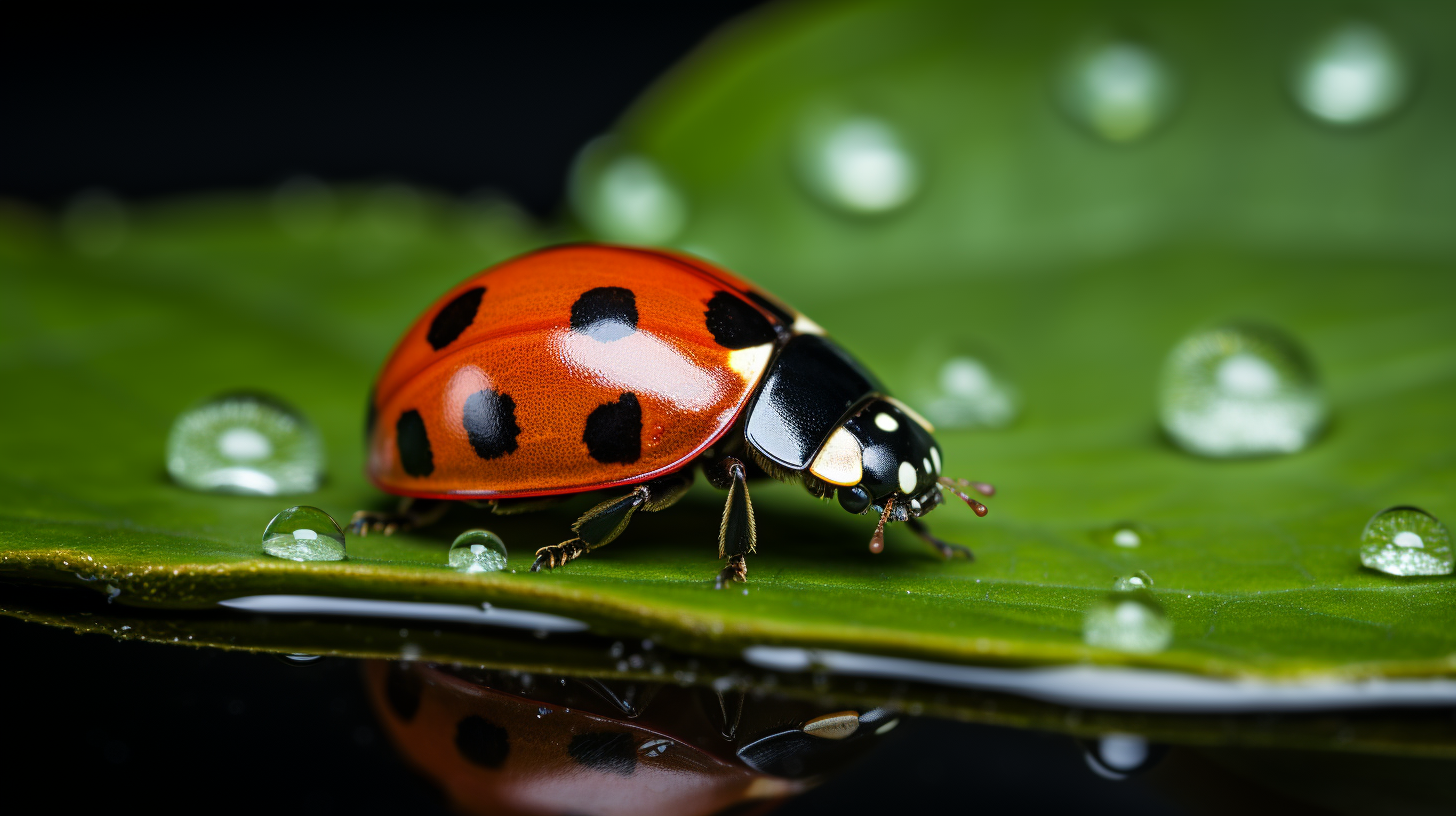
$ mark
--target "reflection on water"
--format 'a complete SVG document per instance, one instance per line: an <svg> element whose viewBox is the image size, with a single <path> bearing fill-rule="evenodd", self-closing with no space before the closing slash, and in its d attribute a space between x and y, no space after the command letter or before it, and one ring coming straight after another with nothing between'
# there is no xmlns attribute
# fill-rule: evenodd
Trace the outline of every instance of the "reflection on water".
<svg viewBox="0 0 1456 816"><path fill-rule="evenodd" d="M708 687L593 679L486 670L455 670L425 664L373 661L365 666L369 693L384 728L404 757L438 785L462 812L486 814L710 814L741 805L748 813L766 811L777 801L802 791L865 752L899 722L891 710L833 711L812 703L723 685Z"/></svg>

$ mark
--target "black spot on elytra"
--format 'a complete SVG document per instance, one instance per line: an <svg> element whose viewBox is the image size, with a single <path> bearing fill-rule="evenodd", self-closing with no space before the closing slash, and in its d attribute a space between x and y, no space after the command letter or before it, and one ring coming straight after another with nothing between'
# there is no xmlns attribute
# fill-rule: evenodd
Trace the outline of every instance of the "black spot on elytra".
<svg viewBox="0 0 1456 816"><path fill-rule="evenodd" d="M386 672L384 695L389 707L398 718L405 722L411 721L417 713L420 706L422 695L422 683L419 675L410 669L408 665L391 661Z"/></svg>
<svg viewBox="0 0 1456 816"><path fill-rule="evenodd" d="M641 452L642 417L640 404L634 393L626 392L616 401L598 406L588 415L583 439L592 458L603 463L629 463L637 461Z"/></svg>
<svg viewBox="0 0 1456 816"><path fill-rule="evenodd" d="M515 416L515 403L509 395L486 389L470 394L465 403L463 413L463 423L470 442L479 457L487 460L501 457L517 449L516 439L520 431Z"/></svg>
<svg viewBox="0 0 1456 816"><path fill-rule="evenodd" d="M601 342L610 342L626 337L637 330L638 314L633 291L619 287L598 287L583 293L574 303L571 310L571 328Z"/></svg>
<svg viewBox="0 0 1456 816"><path fill-rule="evenodd" d="M509 737L505 729L481 717L473 715L463 719L457 724L455 742L457 750L468 761L476 765L489 768L500 768L509 753Z"/></svg>
<svg viewBox="0 0 1456 816"><path fill-rule="evenodd" d="M432 321L426 337L431 346L438 351L457 339L474 320L486 290L484 287L476 287L460 294L438 312Z"/></svg>
<svg viewBox="0 0 1456 816"><path fill-rule="evenodd" d="M628 776L634 772L637 760L635 741L632 734L624 732L595 732L575 735L568 746L568 753L578 764L594 770Z"/></svg>
<svg viewBox="0 0 1456 816"><path fill-rule="evenodd" d="M792 312L782 305L759 292L749 291L746 295L751 301L772 314L785 326L792 326L796 318Z"/></svg>
<svg viewBox="0 0 1456 816"><path fill-rule="evenodd" d="M730 293L720 291L709 300L706 314L706 326L718 344L729 349L742 349L773 342L777 336L773 326L757 309Z"/></svg>
<svg viewBox="0 0 1456 816"><path fill-rule="evenodd" d="M401 415L396 424L396 441L401 465L407 474L414 477L430 476L434 468L431 444L422 418L418 410L410 409Z"/></svg>

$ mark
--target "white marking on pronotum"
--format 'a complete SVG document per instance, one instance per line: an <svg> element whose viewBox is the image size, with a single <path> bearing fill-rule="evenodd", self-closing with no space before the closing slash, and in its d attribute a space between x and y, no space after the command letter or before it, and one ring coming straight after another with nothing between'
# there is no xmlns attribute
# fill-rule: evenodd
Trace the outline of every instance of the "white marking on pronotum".
<svg viewBox="0 0 1456 816"><path fill-rule="evenodd" d="M940 455L936 447L932 446L930 450L930 455L935 473L939 473L942 467Z"/></svg>
<svg viewBox="0 0 1456 816"><path fill-rule="evenodd" d="M793 324L794 331L803 334L825 335L824 329L815 322L803 314L799 314L796 318Z"/></svg>
<svg viewBox="0 0 1456 816"><path fill-rule="evenodd" d="M899 429L899 423L894 417L886 413L878 413L874 419L875 425L882 430L888 432L893 432Z"/></svg>
<svg viewBox="0 0 1456 816"><path fill-rule="evenodd" d="M901 462L898 471L898 480L901 491L906 494L912 494L917 483L917 475L914 466L907 462Z"/></svg>
<svg viewBox="0 0 1456 816"><path fill-rule="evenodd" d="M857 439L842 426L834 431L812 463L810 469L811 474L829 483L841 486L851 486L859 483L863 476L863 460L861 447Z"/></svg>
<svg viewBox="0 0 1456 816"><path fill-rule="evenodd" d="M931 464L928 458L922 458L922 465L926 473L928 474L932 473L932 469Z"/></svg>

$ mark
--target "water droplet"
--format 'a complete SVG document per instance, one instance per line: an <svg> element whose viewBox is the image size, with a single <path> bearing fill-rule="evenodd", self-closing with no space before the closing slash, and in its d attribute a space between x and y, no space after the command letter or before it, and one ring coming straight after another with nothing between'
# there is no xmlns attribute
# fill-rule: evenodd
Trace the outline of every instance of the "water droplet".
<svg viewBox="0 0 1456 816"><path fill-rule="evenodd" d="M657 757L663 755L672 746L672 741L665 739L654 739L643 742L639 747L639 753L645 757Z"/></svg>
<svg viewBox="0 0 1456 816"><path fill-rule="evenodd" d="M473 529L460 534L451 545L448 556L448 563L453 568L467 573L500 571L505 569L508 562L506 546L501 538L493 532L482 529Z"/></svg>
<svg viewBox="0 0 1456 816"><path fill-rule="evenodd" d="M1112 732L1096 740L1083 741L1085 761L1092 771L1103 778L1119 781L1147 770L1156 764L1167 752L1166 746L1151 744L1142 736Z"/></svg>
<svg viewBox="0 0 1456 816"><path fill-rule="evenodd" d="M1307 112L1323 121L1340 126L1353 126L1376 121L1395 111L1407 98L1411 82L1411 67L1389 36L1379 28L1366 21L1348 20L1327 30L1315 40L1296 67L1292 80L1294 97Z"/></svg>
<svg viewBox="0 0 1456 816"><path fill-rule="evenodd" d="M1172 638L1172 624L1154 600L1144 592L1116 594L1094 606L1087 612L1084 621L1084 642L1090 645L1124 652L1145 654L1159 652L1168 646Z"/></svg>
<svg viewBox="0 0 1456 816"><path fill-rule="evenodd" d="M167 468L176 483L198 491L264 495L300 494L318 490L324 466L323 446L318 432L309 421L291 407L274 398L257 394L242 393L220 396L184 412L174 421L167 443Z"/></svg>
<svg viewBox="0 0 1456 816"><path fill-rule="evenodd" d="M921 185L921 167L899 131L884 119L868 115L821 114L807 119L801 133L797 161L801 179L815 198L834 209L855 214L887 213L903 207L915 197Z"/></svg>
<svg viewBox="0 0 1456 816"><path fill-rule="evenodd" d="M1362 534L1360 554L1362 565L1392 575L1404 576L1452 574L1456 564L1448 530L1440 521L1422 510L1412 507L1392 507L1378 513L1369 520Z"/></svg>
<svg viewBox="0 0 1456 816"><path fill-rule="evenodd" d="M280 661L288 665L295 666L306 666L315 663L321 659L323 655L303 653L289 653L287 654L276 654L275 657Z"/></svg>
<svg viewBox="0 0 1456 816"><path fill-rule="evenodd" d="M1131 522L1120 522L1111 526L1093 531L1091 536L1093 540L1100 544L1130 549L1139 547L1150 542L1154 539L1154 534L1151 529L1139 524Z"/></svg>
<svg viewBox="0 0 1456 816"><path fill-rule="evenodd" d="M1018 399L1014 388L981 360L970 355L954 355L944 360L936 373L936 391L921 401L928 417L938 428L1002 427L1010 423L1016 416Z"/></svg>
<svg viewBox="0 0 1456 816"><path fill-rule="evenodd" d="M1138 571L1131 575L1118 577L1114 584L1114 591L1126 592L1149 589L1153 586L1153 579L1144 571Z"/></svg>
<svg viewBox="0 0 1456 816"><path fill-rule="evenodd" d="M641 244L661 244L669 242L681 232L687 221L688 207L685 197L674 182L658 164L646 156L628 149L614 137L604 136L589 143L577 157L571 172L571 199L576 212L596 236L609 240Z"/></svg>
<svg viewBox="0 0 1456 816"><path fill-rule="evenodd" d="M1312 364L1296 342L1276 328L1251 324L1230 324L1194 334L1181 342L1170 354L1163 370L1160 411L1163 428L1177 444L1189 452L1212 457L1226 457L1297 452L1310 444L1325 422L1326 408Z"/></svg>
<svg viewBox="0 0 1456 816"><path fill-rule="evenodd" d="M98 189L85 191L76 196L67 206L62 217L62 227L67 239L78 252L94 257L103 257L118 251L127 240L129 229L129 218L125 205L110 192Z"/></svg>
<svg viewBox="0 0 1456 816"><path fill-rule="evenodd" d="M1062 104L1072 119L1095 134L1111 142L1131 142L1144 137L1169 118L1176 102L1176 85L1173 73L1166 61L1149 46L1131 39L1105 36L1090 40L1074 52L1062 74L1059 89Z"/></svg>
<svg viewBox="0 0 1456 816"><path fill-rule="evenodd" d="M295 506L282 511L271 520L263 533L263 549L267 554L280 558L297 561L331 561L346 559L344 533L332 517L319 508L308 506Z"/></svg>

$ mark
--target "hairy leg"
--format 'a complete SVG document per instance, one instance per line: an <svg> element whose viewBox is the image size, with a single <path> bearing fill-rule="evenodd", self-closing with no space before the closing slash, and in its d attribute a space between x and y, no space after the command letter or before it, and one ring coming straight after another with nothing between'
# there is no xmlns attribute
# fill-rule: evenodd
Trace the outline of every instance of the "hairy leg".
<svg viewBox="0 0 1456 816"><path fill-rule="evenodd" d="M537 572L543 568L554 569L612 541L623 532L638 509L654 512L667 508L681 498L692 484L691 471L681 471L637 486L628 494L602 502L584 513L572 526L576 537L560 544L540 548L530 571Z"/></svg>

